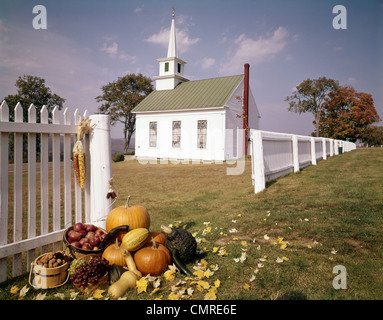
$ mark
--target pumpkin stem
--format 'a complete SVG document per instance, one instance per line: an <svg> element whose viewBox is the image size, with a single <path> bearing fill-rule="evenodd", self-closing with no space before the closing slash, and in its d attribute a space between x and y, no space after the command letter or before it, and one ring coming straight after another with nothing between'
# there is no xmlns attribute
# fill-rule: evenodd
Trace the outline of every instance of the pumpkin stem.
<svg viewBox="0 0 383 320"><path fill-rule="evenodd" d="M157 244L153 236L152 238L152 249L157 249Z"/></svg>
<svg viewBox="0 0 383 320"><path fill-rule="evenodd" d="M125 208L128 209L129 207L129 205L130 195L129 195L125 205Z"/></svg>
<svg viewBox="0 0 383 320"><path fill-rule="evenodd" d="M115 243L116 249L119 249L120 248L117 236L116 239Z"/></svg>

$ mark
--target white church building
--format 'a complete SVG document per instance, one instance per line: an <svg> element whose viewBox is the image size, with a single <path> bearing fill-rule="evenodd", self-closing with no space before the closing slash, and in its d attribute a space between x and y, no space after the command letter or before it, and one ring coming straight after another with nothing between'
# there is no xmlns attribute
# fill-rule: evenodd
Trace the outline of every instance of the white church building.
<svg viewBox="0 0 383 320"><path fill-rule="evenodd" d="M244 74L200 80L190 81L183 76L186 62L178 58L176 44L176 34L175 21L173 12L167 57L158 59L159 65L159 75L155 77L156 89L131 111L136 115L136 128L135 155L137 159L163 159L187 161L217 161L232 160L240 158L247 152L247 128L259 129L259 112L249 86L249 64L244 65Z"/></svg>

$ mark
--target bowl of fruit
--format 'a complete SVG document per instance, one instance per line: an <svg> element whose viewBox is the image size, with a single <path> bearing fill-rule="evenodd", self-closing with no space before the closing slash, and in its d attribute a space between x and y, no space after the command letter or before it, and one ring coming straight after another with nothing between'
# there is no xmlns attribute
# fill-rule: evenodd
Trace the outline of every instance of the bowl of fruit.
<svg viewBox="0 0 383 320"><path fill-rule="evenodd" d="M76 259L89 254L97 255L101 255L104 249L115 236L118 232L123 230L128 231L130 226L120 226L112 230L108 233L103 229L99 227L92 224L84 224L79 222L66 229L63 236L64 248L65 253L71 256Z"/></svg>

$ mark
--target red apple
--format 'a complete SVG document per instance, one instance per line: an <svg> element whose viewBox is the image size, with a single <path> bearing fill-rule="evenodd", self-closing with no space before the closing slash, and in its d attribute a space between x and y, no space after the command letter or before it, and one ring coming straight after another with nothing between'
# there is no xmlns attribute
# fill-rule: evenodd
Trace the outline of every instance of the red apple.
<svg viewBox="0 0 383 320"><path fill-rule="evenodd" d="M86 235L85 237L89 239L93 238L95 235L96 234L92 231L89 231Z"/></svg>
<svg viewBox="0 0 383 320"><path fill-rule="evenodd" d="M95 225L89 224L91 225L86 225L86 231L89 232L91 231L94 232L98 229L97 228Z"/></svg>
<svg viewBox="0 0 383 320"><path fill-rule="evenodd" d="M76 241L70 244L78 248L81 248L83 246L79 243L81 242Z"/></svg>
<svg viewBox="0 0 383 320"><path fill-rule="evenodd" d="M87 243L83 244L81 248L85 250L93 250L93 248L91 244Z"/></svg>
<svg viewBox="0 0 383 320"><path fill-rule="evenodd" d="M79 241L79 242L81 245L82 247L85 243L89 243L89 239L87 238L81 238Z"/></svg>
<svg viewBox="0 0 383 320"><path fill-rule="evenodd" d="M78 232L80 233L81 237L85 237L87 233L85 229L80 230Z"/></svg>
<svg viewBox="0 0 383 320"><path fill-rule="evenodd" d="M77 241L79 241L81 237L81 236L77 231L71 230L69 232L68 230L67 238L70 243Z"/></svg>
<svg viewBox="0 0 383 320"><path fill-rule="evenodd" d="M104 231L100 229L97 229L95 232L95 236L99 237L101 240L101 238L104 233Z"/></svg>
<svg viewBox="0 0 383 320"><path fill-rule="evenodd" d="M73 227L73 230L79 232L81 230L85 229L84 225L80 222L76 223Z"/></svg>
<svg viewBox="0 0 383 320"><path fill-rule="evenodd" d="M89 243L93 246L98 246L100 242L100 241L99 237L96 236L92 238L89 240Z"/></svg>

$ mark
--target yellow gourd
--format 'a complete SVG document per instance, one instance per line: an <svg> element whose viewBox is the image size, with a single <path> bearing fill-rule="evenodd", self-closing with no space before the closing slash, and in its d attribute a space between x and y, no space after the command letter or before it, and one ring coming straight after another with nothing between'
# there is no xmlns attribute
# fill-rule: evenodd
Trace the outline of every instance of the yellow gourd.
<svg viewBox="0 0 383 320"><path fill-rule="evenodd" d="M114 298L118 298L125 294L127 290L136 286L136 281L142 277L141 271L138 271L134 262L133 258L128 250L122 251L126 261L126 264L129 270L123 273L118 281L114 282L109 288L108 293Z"/></svg>
<svg viewBox="0 0 383 320"><path fill-rule="evenodd" d="M126 234L124 236L122 240L122 243L125 248L130 251L135 251L142 247L146 242L149 236L149 232L148 229L144 228L137 228L130 231Z"/></svg>

